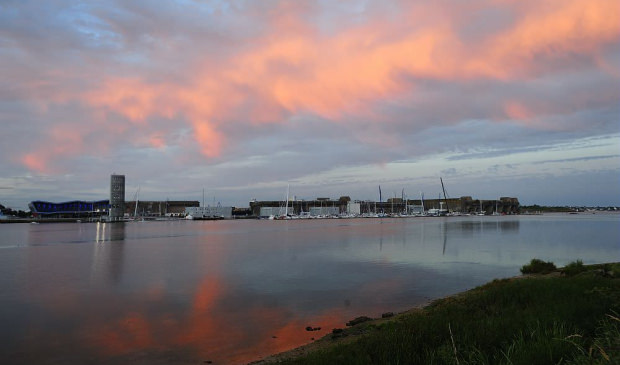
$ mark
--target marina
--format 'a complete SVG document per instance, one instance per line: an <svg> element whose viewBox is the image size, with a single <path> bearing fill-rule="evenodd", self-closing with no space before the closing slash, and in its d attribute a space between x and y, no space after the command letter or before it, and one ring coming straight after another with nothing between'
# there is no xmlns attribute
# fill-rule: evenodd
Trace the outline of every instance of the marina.
<svg viewBox="0 0 620 365"><path fill-rule="evenodd" d="M109 200L89 201L81 201L77 200L65 202L32 201L29 205L32 221L43 222L83 221L88 222L106 222L185 219L190 220L213 220L243 218L253 218L275 220L341 218L400 218L434 216L489 215L511 215L520 213L520 204L518 198L502 197L496 200L474 200L470 195L452 199L447 196L442 179L440 179L444 197L424 200L424 194L420 192L420 199L409 199L402 188L401 198L394 197L383 201L381 187L379 186L379 201L365 200L353 200L348 196L341 196L338 200L327 197L320 197L313 200L298 199L290 196L290 186L287 186L285 198L281 201L259 201L255 199L249 202L249 208L228 206L223 206L219 203L205 206L203 190L202 204L197 201L139 201L139 187L136 191L133 201L125 201L125 175L111 175ZM28 221L24 219L15 219L11 222Z"/></svg>
<svg viewBox="0 0 620 365"><path fill-rule="evenodd" d="M537 1L153 1L6 1L0 2L1 36L0 161L0 362L13 365L134 364L141 365L254 364L267 356L302 347L335 346L293 363L346 364L582 364L600 361L620 364L620 190L620 2L611 0Z"/></svg>

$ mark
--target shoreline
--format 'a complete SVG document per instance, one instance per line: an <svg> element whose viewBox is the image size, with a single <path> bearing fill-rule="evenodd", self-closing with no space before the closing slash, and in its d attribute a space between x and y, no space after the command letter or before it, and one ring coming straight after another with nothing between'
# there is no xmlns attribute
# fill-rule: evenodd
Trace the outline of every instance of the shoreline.
<svg viewBox="0 0 620 365"><path fill-rule="evenodd" d="M353 342L368 332L368 327L380 325L401 320L405 317L417 313L422 313L430 306L439 301L454 299L464 296L496 280L516 280L539 276L560 276L560 272L553 272L545 275L525 274L510 277L503 279L495 279L479 286L449 295L428 300L425 302L401 312L395 313L388 317L374 318L363 316L350 320L354 321L360 318L369 318L357 324L349 326L347 323L344 328L336 328L321 337L316 339L309 343L299 346L277 353L272 354L257 360L248 363L245 365L261 365L276 364L286 360L292 360L320 350L347 343Z"/></svg>
<svg viewBox="0 0 620 365"><path fill-rule="evenodd" d="M126 219L119 221L108 221L103 219L87 217L77 218L33 218L4 218L0 219L0 224L31 223L49 224L54 223L116 223L145 222L178 221L227 221L248 220L271 221L268 219L255 216L241 216L237 217L227 218L217 217L189 219L177 217L144 217L141 219ZM428 215L422 216L414 216L416 215L402 216L370 217L363 216L347 217L307 218L276 220L277 221L336 220L363 219L409 219L432 218L452 218L475 217L480 217L476 215L467 215L441 216ZM612 215L616 214L620 215L619 211L604 211L572 212L555 211L535 212L526 212L518 214L504 215L485 215L481 217L508 217L529 216L541 216L550 214L573 215L607 214Z"/></svg>
<svg viewBox="0 0 620 365"><path fill-rule="evenodd" d="M261 359L246 364L249 365L260 365L275 364L285 360L291 360L311 353L315 351L355 341L361 336L367 333L366 328L369 326L375 326L398 320L413 313L419 312L423 312L426 307L436 300L440 300L463 294L470 290L432 300L402 312L393 315L387 318L375 318L365 317L370 319L358 324L335 329L319 338L309 343L281 352L269 355ZM340 333L334 333L335 330Z"/></svg>
<svg viewBox="0 0 620 365"><path fill-rule="evenodd" d="M380 318L358 317L367 319L357 324L337 329L307 344L278 353L272 354L255 361L250 362L246 365L265 365L293 361L324 350L329 351L338 346L352 344L366 335L371 335L376 329L387 325L396 324L416 315L429 314L432 308L458 302L485 292L490 287L498 283L508 283L531 279L535 281L541 279L572 278L563 272L564 268L558 268L552 272L544 274L523 274L501 279L495 279L474 288L443 297L434 299L399 313L395 313L387 318ZM605 265L619 265L617 262L608 264L602 264L586 265L587 269L584 273L595 275L601 275L601 268ZM620 276L620 272L613 271L611 274L612 280L617 280Z"/></svg>

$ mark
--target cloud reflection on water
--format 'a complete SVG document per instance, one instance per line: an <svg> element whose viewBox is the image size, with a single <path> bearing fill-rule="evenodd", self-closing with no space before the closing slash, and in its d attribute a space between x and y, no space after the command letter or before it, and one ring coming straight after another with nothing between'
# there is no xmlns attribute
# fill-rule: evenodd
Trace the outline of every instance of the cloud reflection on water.
<svg viewBox="0 0 620 365"><path fill-rule="evenodd" d="M617 234L617 218L563 217L483 217L292 222L194 222L60 225L45 227L28 227L29 245L4 251L13 264L4 267L16 280L2 288L8 300L0 313L13 313L0 335L8 340L0 351L1 358L10 358L15 364L64 362L115 363L194 363L208 359L218 363L242 363L310 341L360 315L380 316L384 311L400 311L435 298L476 286L493 278L517 274L519 266L534 256L559 262L567 259L608 260L618 255ZM582 247L583 235L608 238L595 240L596 246ZM305 326L322 327L320 332L305 332Z"/></svg>

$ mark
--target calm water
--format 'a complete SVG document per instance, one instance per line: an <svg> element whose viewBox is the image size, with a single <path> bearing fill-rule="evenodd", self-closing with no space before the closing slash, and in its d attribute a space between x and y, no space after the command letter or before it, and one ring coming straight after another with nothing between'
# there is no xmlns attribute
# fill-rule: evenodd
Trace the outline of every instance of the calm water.
<svg viewBox="0 0 620 365"><path fill-rule="evenodd" d="M0 224L0 360L14 364L99 363L200 364L209 359L217 364L243 363L311 341L359 315L379 316L385 311L401 311L437 298L480 285L492 279L517 275L521 266L535 256L562 265L579 258L586 263L620 261L620 215L605 214L573 215L284 221L155 222L108 224ZM305 332L305 326L323 327L319 332Z"/></svg>

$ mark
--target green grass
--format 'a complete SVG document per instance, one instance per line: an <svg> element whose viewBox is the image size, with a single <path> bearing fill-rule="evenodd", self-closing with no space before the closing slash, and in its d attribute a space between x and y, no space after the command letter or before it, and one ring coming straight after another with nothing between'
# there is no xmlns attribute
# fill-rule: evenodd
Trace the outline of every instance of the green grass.
<svg viewBox="0 0 620 365"><path fill-rule="evenodd" d="M603 319L597 329L595 337L588 347L582 346L578 347L581 353L566 364L571 365L589 365L618 364L620 359L620 319L616 312Z"/></svg>
<svg viewBox="0 0 620 365"><path fill-rule="evenodd" d="M604 272L605 275L617 278L620 278L620 263L611 263L607 264L599 265Z"/></svg>
<svg viewBox="0 0 620 365"><path fill-rule="evenodd" d="M497 280L458 296L437 300L423 310L402 316L381 325L366 323L355 326L368 332L351 343L336 345L300 358L281 363L288 364L513 364L576 364L609 364L620 363L619 329L618 314L620 310L620 280L603 274L599 270L591 271L569 277L543 276L513 280Z"/></svg>

